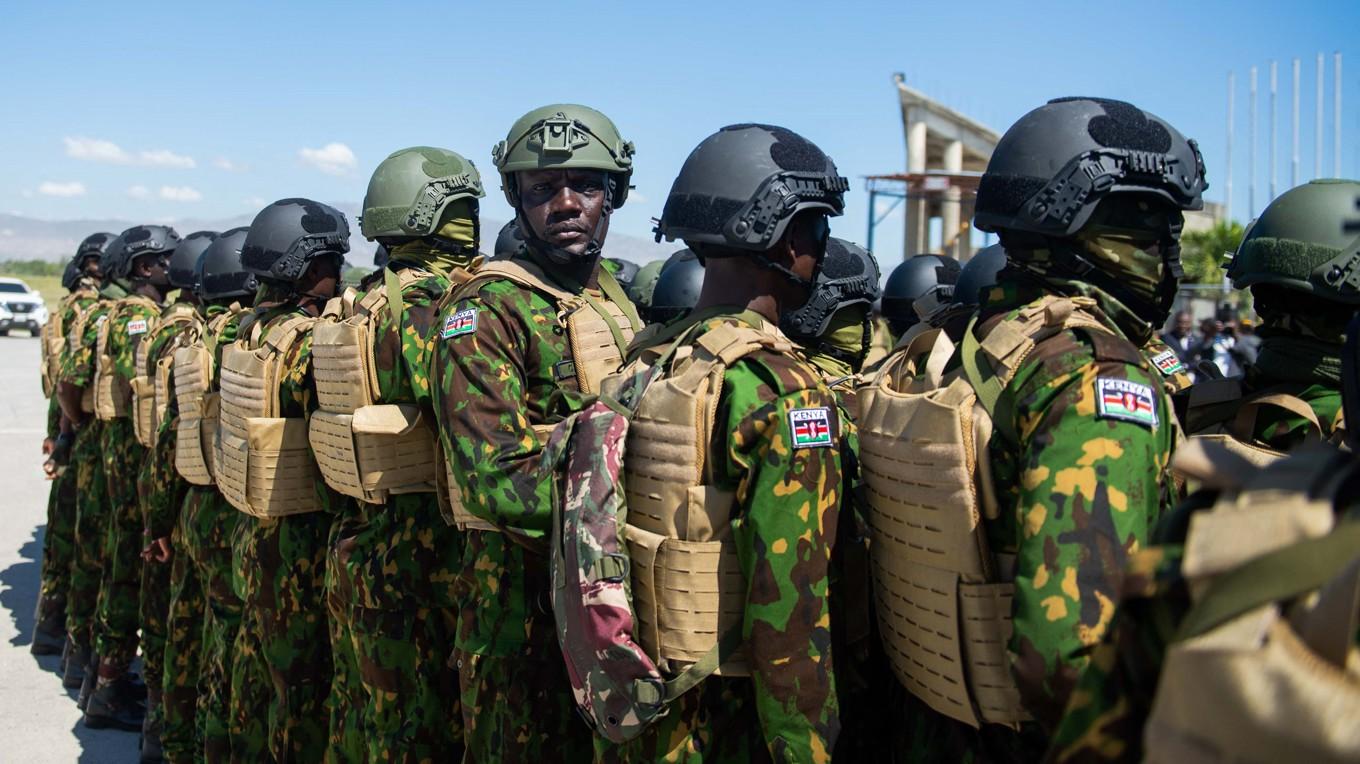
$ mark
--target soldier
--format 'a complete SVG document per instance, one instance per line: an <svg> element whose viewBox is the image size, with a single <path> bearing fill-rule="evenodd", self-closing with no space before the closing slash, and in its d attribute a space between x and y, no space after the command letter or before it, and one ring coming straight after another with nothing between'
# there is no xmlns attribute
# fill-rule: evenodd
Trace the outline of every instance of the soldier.
<svg viewBox="0 0 1360 764"><path fill-rule="evenodd" d="M668 323L687 314L698 301L705 275L704 266L687 248L679 253L688 256L672 258L660 272L648 301L648 319L658 323Z"/></svg>
<svg viewBox="0 0 1360 764"><path fill-rule="evenodd" d="M44 462L44 471L53 482L50 492L41 571L41 585L31 649L33 655L55 654L62 651L66 636L66 604L74 555L77 469L68 467L75 436L70 420L62 414L57 391L63 361L68 352L66 335L78 318L98 300L99 257L114 234L96 233L84 239L64 272L62 285L69 290L42 329L43 371L44 389L50 397L47 436L42 449L49 458Z"/></svg>
<svg viewBox="0 0 1360 764"><path fill-rule="evenodd" d="M1250 227L1226 271L1235 289L1250 289L1254 308L1262 318L1260 355L1243 378L1205 381L1191 389L1185 429L1191 434L1224 432L1264 458L1291 450L1307 440L1342 439L1345 430L1340 396L1340 356L1345 326L1360 305L1360 291L1347 276L1355 266L1350 249L1356 232L1346 226L1360 219L1355 204L1360 183L1347 180L1318 180L1293 188L1274 200Z"/></svg>
<svg viewBox="0 0 1360 764"><path fill-rule="evenodd" d="M210 402L217 397L220 351L235 341L239 321L247 315L259 284L241 265L241 249L249 229L241 226L221 233L200 255L194 267L194 289L202 306L202 324L182 334L174 350L174 412L178 416L173 463L179 476L189 483L169 544L173 551L168 626L169 639L164 657L164 723L162 742L166 758L173 764L192 761L227 762L231 754L228 714L232 647L241 621L241 602L232 585L231 540L241 515L215 488L210 469L212 438L216 431L216 409Z"/></svg>
<svg viewBox="0 0 1360 764"><path fill-rule="evenodd" d="M914 308L914 302L928 294L937 294L941 301L949 301L962 268L957 260L940 255L925 254L912 257L895 267L884 286L881 307L881 313L894 337L899 339L922 320Z"/></svg>
<svg viewBox="0 0 1360 764"><path fill-rule="evenodd" d="M502 227L495 242L493 255L491 259L503 259L508 258L518 252L523 245L524 239L519 227L517 220L511 220Z"/></svg>
<svg viewBox="0 0 1360 764"><path fill-rule="evenodd" d="M147 686L147 711L142 730L141 758L144 763L163 760L161 733L164 721L162 682L166 669L169 605L172 581L170 531L175 525L188 485L173 469L177 429L172 424L177 411L172 402L171 374L174 350L182 333L200 331L195 269L199 255L214 241L217 232L197 231L185 236L170 256L166 270L169 287L178 290L177 299L165 307L154 326L145 334L135 354L132 416L138 440L147 451L136 476L142 529L142 573L139 595L143 670Z"/></svg>
<svg viewBox="0 0 1360 764"><path fill-rule="evenodd" d="M1021 118L1001 139L980 184L975 225L998 234L1010 262L963 334L959 350L942 330L925 331L889 357L875 381L860 391L860 444L874 527L873 552L882 632L895 672L915 699L905 710L905 760L1030 760L1039 755L1086 660L1084 651L1104 633L1127 557L1143 545L1176 488L1167 468L1178 434L1159 375L1139 350L1166 317L1177 288L1182 210L1199 209L1205 181L1199 149L1166 122L1125 102L1071 97L1050 102Z"/></svg>
<svg viewBox="0 0 1360 764"><path fill-rule="evenodd" d="M468 281L480 263L478 201L484 194L476 166L450 150L422 146L395 151L377 167L368 186L361 223L363 235L389 250L389 264L343 297L338 324L320 324L312 332L320 410L310 420L311 442L329 444L319 463L330 487L357 500L353 512L340 518L328 556L328 599L337 629L331 736L335 760L452 761L462 757L462 729L456 675L448 661L457 619L455 583L460 573L462 545L459 532L442 518L435 490L442 461L435 438L428 356L434 337L437 303L449 289ZM361 420L381 415L397 418L397 428L359 430ZM372 377L365 380L352 372L355 355L370 362Z"/></svg>
<svg viewBox="0 0 1360 764"><path fill-rule="evenodd" d="M872 590L869 569L869 519L858 467L858 438L854 423L858 411L854 393L861 381L860 375L872 340L872 306L882 293L878 265L872 254L853 243L832 236L809 303L782 316L780 324L787 335L807 352L809 361L820 371L823 380L835 395L841 424L841 505L832 560L830 589L832 638L842 730L833 757L840 761L886 760L892 694L897 690L873 626Z"/></svg>
<svg viewBox="0 0 1360 764"><path fill-rule="evenodd" d="M58 387L58 396L63 415L75 433L70 459L76 468L77 492L74 553L67 603L67 630L71 648L62 684L71 689L79 688L78 705L83 711L95 684L94 622L104 561L104 539L109 509L102 448L104 423L95 416L93 389L98 334L115 302L128 293L111 275L111 261L121 256L122 238L116 237L104 244L99 264L100 287L98 300L76 313L72 321Z"/></svg>
<svg viewBox="0 0 1360 764"><path fill-rule="evenodd" d="M1355 435L1347 432L1349 454L1324 446L1307 446L1259 471L1222 441L1194 440L1176 456L1176 467L1209 486L1177 508L1171 534L1132 557L1114 616L1073 694L1046 759L1058 762L1216 761L1354 761L1359 758L1360 688L1355 671L1357 592L1360 576L1360 463ZM1344 408L1356 417L1360 408L1360 320L1345 328ZM1332 257L1358 257L1360 249L1352 231L1352 243L1333 252ZM1318 233L1296 228L1289 233L1315 241Z"/></svg>
<svg viewBox="0 0 1360 764"><path fill-rule="evenodd" d="M174 229L163 226L134 226L121 234L122 250L111 264L110 277L124 283L129 293L114 305L99 330L94 388L96 415L105 421L102 446L110 512L105 533L105 557L99 595L95 647L100 659L96 686L86 708L84 723L91 728L112 727L140 732L145 717L139 689L134 690L128 671L137 653L141 572L142 518L137 496L136 474L148 450L135 438L132 393L138 349L156 323L168 288L167 262L181 239Z"/></svg>
<svg viewBox="0 0 1360 764"><path fill-rule="evenodd" d="M241 513L233 542L233 579L244 613L234 648L231 688L232 759L258 760L270 754L277 761L321 761L328 745L326 702L332 676L328 618L324 594L327 542L332 522L346 502L322 482L307 440L306 418L318 405L313 374L310 331L338 286L344 255L349 249L349 229L342 212L308 199L283 199L264 208L253 221L242 248L241 265L263 283L253 313L241 321L236 342L222 351L220 421L213 470L220 491ZM265 740L259 737L261 719L268 725Z"/></svg>
<svg viewBox="0 0 1360 764"><path fill-rule="evenodd" d="M640 267L630 287L626 292L627 297L633 302L642 318L648 323L655 322L648 313L652 296L661 271L665 264L665 260L653 260Z"/></svg>
<svg viewBox="0 0 1360 764"><path fill-rule="evenodd" d="M673 539L698 558L717 556L716 566L691 566L668 555L632 555L632 590L656 597L655 606L638 608L640 644L668 676L689 676L697 682L635 738L612 749L601 742L600 759L627 761L827 761L839 730L831 637L828 581L842 488L839 443L842 433L834 396L775 323L781 313L807 303L826 252L829 216L841 214L847 182L817 146L783 127L742 123L722 129L691 151L669 195L656 232L669 240L682 239L706 265L703 292L688 318L649 330L630 350L631 362L617 380L660 371L632 405L624 468L630 539ZM717 633L699 620L674 616L689 611L717 612ZM675 445L677 441L703 444L703 454ZM703 605L685 598L714 597Z"/></svg>
<svg viewBox="0 0 1360 764"><path fill-rule="evenodd" d="M576 716L552 618L545 542L551 516L548 476L538 470L543 441L553 424L581 408L583 397L597 393L603 376L616 370L640 320L615 280L599 263L612 212L627 200L634 149L601 112L579 105L551 105L532 110L517 121L492 155L525 242L510 258L489 263L469 282L451 293L442 306L432 368L434 404L450 469L449 509L466 538L460 569L459 619L453 659L459 672L467 761L580 761L591 757L590 732Z"/></svg>
<svg viewBox="0 0 1360 764"><path fill-rule="evenodd" d="M638 265L632 261L611 257L602 259L602 264L609 269L617 282L627 295L630 291L640 269Z"/></svg>

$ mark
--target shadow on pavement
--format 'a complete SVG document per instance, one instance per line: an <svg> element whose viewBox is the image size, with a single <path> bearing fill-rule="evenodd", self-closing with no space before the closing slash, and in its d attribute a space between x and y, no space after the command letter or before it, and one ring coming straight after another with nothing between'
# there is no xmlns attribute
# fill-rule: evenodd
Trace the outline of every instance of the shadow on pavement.
<svg viewBox="0 0 1360 764"><path fill-rule="evenodd" d="M0 571L0 585L6 588L0 592L0 605L9 611L17 633L10 641L11 646L27 647L31 643L32 633L35 622L35 610L40 590L40 567L46 527L45 523L35 529L34 536L19 549L22 560ZM51 659L51 668L55 668L58 659ZM48 666L40 660L40 665Z"/></svg>

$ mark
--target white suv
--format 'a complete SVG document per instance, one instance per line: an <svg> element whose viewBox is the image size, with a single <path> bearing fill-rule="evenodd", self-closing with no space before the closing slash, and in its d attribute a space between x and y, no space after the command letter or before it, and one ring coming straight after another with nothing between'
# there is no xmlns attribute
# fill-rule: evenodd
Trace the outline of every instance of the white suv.
<svg viewBox="0 0 1360 764"><path fill-rule="evenodd" d="M10 278L0 278L0 336L7 336L10 330L16 328L25 329L35 336L49 317L43 298L22 280Z"/></svg>

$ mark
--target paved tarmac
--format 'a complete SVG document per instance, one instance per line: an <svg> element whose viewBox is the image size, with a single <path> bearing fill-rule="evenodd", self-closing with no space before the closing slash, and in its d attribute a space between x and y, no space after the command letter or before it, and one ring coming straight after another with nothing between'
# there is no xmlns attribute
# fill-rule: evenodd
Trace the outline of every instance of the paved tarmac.
<svg viewBox="0 0 1360 764"><path fill-rule="evenodd" d="M0 337L0 506L0 762L41 762L124 763L137 761L137 734L123 732L87 730L81 723L73 692L64 689L56 672L58 656L36 658L28 653L39 585L39 569L49 483L43 477L41 449L47 406L39 385L39 340L22 336Z"/></svg>

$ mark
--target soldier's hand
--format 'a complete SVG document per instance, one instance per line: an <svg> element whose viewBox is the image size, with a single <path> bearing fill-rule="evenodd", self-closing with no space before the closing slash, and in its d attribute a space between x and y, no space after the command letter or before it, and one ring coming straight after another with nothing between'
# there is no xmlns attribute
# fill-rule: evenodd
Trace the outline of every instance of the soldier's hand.
<svg viewBox="0 0 1360 764"><path fill-rule="evenodd" d="M56 478L59 467L55 460L50 458L45 460L42 466L46 480L52 480Z"/></svg>
<svg viewBox="0 0 1360 764"><path fill-rule="evenodd" d="M53 438L48 437L43 439L42 448L42 454L46 456L51 454L55 446L55 442Z"/></svg>
<svg viewBox="0 0 1360 764"><path fill-rule="evenodd" d="M159 563L166 563L171 559L172 553L169 537L161 537L154 540L148 548L151 552L151 559Z"/></svg>

